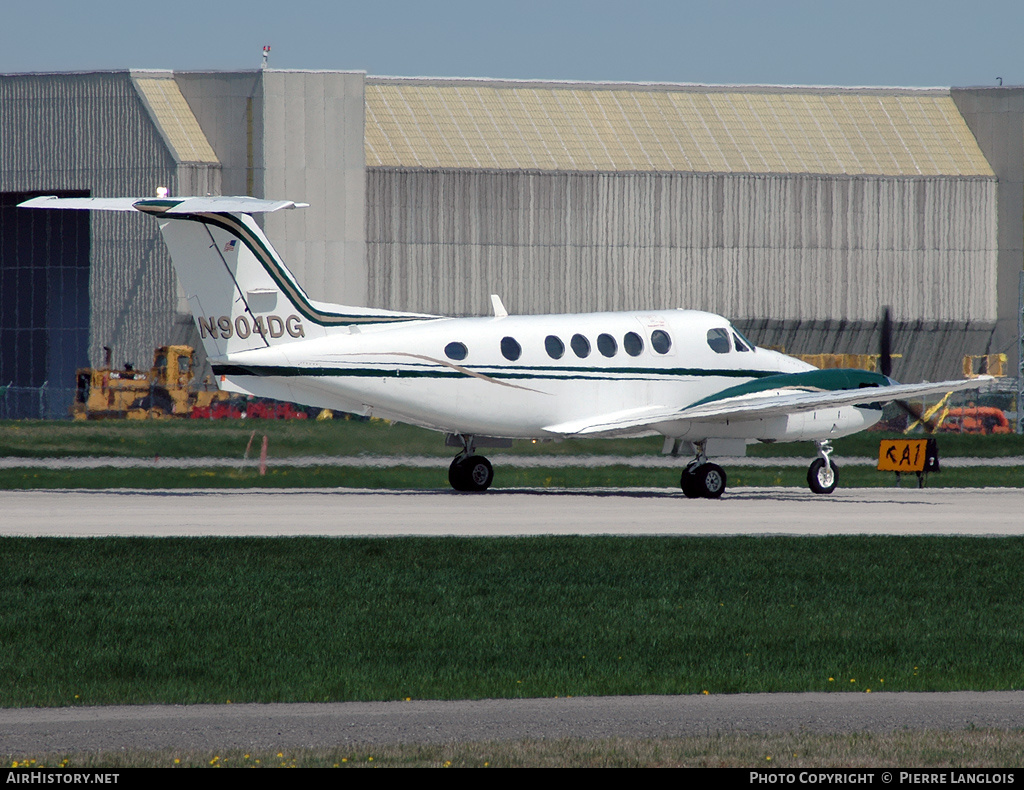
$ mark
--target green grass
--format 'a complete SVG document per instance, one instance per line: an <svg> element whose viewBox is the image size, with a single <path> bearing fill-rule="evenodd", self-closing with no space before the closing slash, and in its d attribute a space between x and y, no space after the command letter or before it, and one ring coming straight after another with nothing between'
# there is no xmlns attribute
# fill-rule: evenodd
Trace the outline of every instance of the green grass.
<svg viewBox="0 0 1024 790"><path fill-rule="evenodd" d="M449 458L455 454L438 433L383 421L227 421L169 420L141 422L128 421L74 422L21 421L0 423L0 455L39 458L107 456L155 459L152 468L136 469L53 470L24 468L0 469L0 489L65 488L214 488L343 487L404 489L447 488L446 469L330 467L290 468L276 462L297 456L420 455ZM546 456L586 455L659 456L662 445L659 437L625 440L575 440L546 443L516 442L511 450L494 451L496 488L678 487L679 470L616 466L601 468L517 468L501 464L499 454ZM1013 435L987 436L940 435L940 458L961 456L992 457L1024 456L1024 437ZM948 469L927 479L930 487L1024 486L1022 469L1011 467ZM264 477L251 467L177 470L161 467L158 458L243 458L252 438L249 457L257 457L263 435L268 437L270 470ZM806 468L781 466L764 468L728 467L730 486L806 487ZM894 485L894 476L868 467L843 467L840 471L841 487L886 487ZM880 440L892 434L864 433L836 441L836 455L876 457ZM750 446L747 453L754 457L803 457L809 463L816 453L809 442Z"/></svg>
<svg viewBox="0 0 1024 790"><path fill-rule="evenodd" d="M456 450L444 446L443 434L379 420L285 421L250 420L246 421L161 420L145 421L108 421L94 422L50 421L0 421L0 456L41 457L113 456L124 457L213 457L241 458L255 430L250 456L257 454L263 435L267 435L271 457L331 455L421 455L452 457ZM658 436L640 439L602 440L574 440L540 443L516 442L511 452L532 455L659 455L663 441ZM939 434L940 456L1006 457L1024 455L1024 436L1010 435L980 436ZM840 455L876 457L880 439L901 435L867 432L835 441L836 452ZM814 457L814 449L809 442L749 446L748 454L759 457L790 456Z"/></svg>
<svg viewBox="0 0 1024 790"><path fill-rule="evenodd" d="M1024 539L854 537L804 538L542 538L511 539L24 539L0 538L0 706L47 706L104 704L498 698L623 694L678 694L789 691L920 691L1022 689L1024 577L1019 573Z"/></svg>
<svg viewBox="0 0 1024 790"><path fill-rule="evenodd" d="M256 468L167 469L155 464L155 468L133 469L0 469L0 490L137 488L142 489L251 488L361 488L391 490L448 488L446 468L427 469L408 467L377 468L324 466L303 468L281 466L269 468L265 476L261 476ZM679 488L680 469L638 468L619 466L592 468L519 468L503 465L495 458L495 477L492 490L531 488ZM927 487L1024 487L1024 469L1017 467L950 468L927 477ZM755 486L806 488L806 467L727 467L729 488ZM840 467L840 488L875 487L894 487L896 477L890 472L879 472L872 467ZM916 477L909 475L902 480L902 487L916 487Z"/></svg>

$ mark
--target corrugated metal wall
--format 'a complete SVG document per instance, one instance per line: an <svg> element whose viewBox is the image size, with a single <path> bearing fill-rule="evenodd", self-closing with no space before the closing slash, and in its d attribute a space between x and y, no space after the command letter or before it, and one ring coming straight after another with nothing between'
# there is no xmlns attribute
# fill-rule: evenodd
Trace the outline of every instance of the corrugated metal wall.
<svg viewBox="0 0 1024 790"><path fill-rule="evenodd" d="M994 324L990 322L940 322L896 321L893 326L893 378L904 382L944 380L962 378L962 362L964 356L992 351ZM796 354L838 353L874 354L879 352L881 309L872 321L855 321L835 320L819 321L747 319L736 321L737 327L757 344Z"/></svg>
<svg viewBox="0 0 1024 790"><path fill-rule="evenodd" d="M157 186L167 186L176 194L182 189L208 191L220 184L213 167L178 166L146 111L127 71L111 73L0 76L0 191L89 190L93 196L151 195ZM91 215L91 246L90 289L91 311L90 364L101 364L104 344L113 347L115 364L130 361L138 367L149 367L154 348L180 336L183 329L176 324L177 287L170 261L155 224L140 217L97 211ZM51 382L51 386L74 386L71 382Z"/></svg>
<svg viewBox="0 0 1024 790"><path fill-rule="evenodd" d="M997 199L1006 218L1005 177L999 181L948 91L530 82L367 78L367 246L370 301L388 307L460 314L489 312L488 293L498 292L512 311L529 313L693 307L730 316L757 341L805 353L874 351L880 305L890 304L898 327L897 350L907 354L896 374L930 378L960 376L961 354L991 352L998 313Z"/></svg>
<svg viewBox="0 0 1024 790"><path fill-rule="evenodd" d="M490 292L499 292L509 308L521 313L648 309L681 306L712 310L737 319L875 320L879 303L891 303L895 315L926 321L991 321L995 319L995 179L895 178L621 173L617 174L369 170L367 175L367 244L371 303L390 308L461 314L488 312Z"/></svg>

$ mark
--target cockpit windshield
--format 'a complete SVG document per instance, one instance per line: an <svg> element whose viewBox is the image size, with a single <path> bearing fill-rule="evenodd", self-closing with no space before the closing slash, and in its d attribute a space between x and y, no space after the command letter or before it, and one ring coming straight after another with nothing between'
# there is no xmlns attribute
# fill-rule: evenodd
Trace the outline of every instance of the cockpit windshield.
<svg viewBox="0 0 1024 790"><path fill-rule="evenodd" d="M752 343L738 330L734 327L732 327L733 337L735 345L737 351L755 351L756 346Z"/></svg>

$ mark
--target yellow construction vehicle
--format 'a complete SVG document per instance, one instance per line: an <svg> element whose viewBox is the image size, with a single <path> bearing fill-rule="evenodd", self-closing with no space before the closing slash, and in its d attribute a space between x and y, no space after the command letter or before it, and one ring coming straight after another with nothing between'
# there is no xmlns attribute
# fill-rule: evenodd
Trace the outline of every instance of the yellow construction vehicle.
<svg viewBox="0 0 1024 790"><path fill-rule="evenodd" d="M981 375L990 375L996 377L1005 377L1007 373L1007 355L1003 353L975 355L963 356L963 373L965 378L975 378Z"/></svg>
<svg viewBox="0 0 1024 790"><path fill-rule="evenodd" d="M105 349L105 365L101 368L81 368L76 371L76 394L71 416L80 420L114 418L143 419L190 416L195 407L209 407L212 402L227 399L229 394L218 390L214 384L206 380L196 386L194 382L193 357L194 348L182 345L159 346L155 351L153 365L148 372L136 370L130 365L118 370L111 367L109 349Z"/></svg>
<svg viewBox="0 0 1024 790"><path fill-rule="evenodd" d="M845 354L831 353L811 354L791 353L789 355L822 369L831 369L842 368L859 369L873 372L878 371L878 364L881 354L876 353L870 354ZM787 353L785 346L771 345L766 348L783 353ZM890 354L891 358L896 359L901 358L902 354Z"/></svg>
<svg viewBox="0 0 1024 790"><path fill-rule="evenodd" d="M865 370L875 372L878 368L878 361L881 354L837 354L825 353L823 354L793 354L796 358L822 369L849 368ZM891 358L901 358L901 354L892 354Z"/></svg>

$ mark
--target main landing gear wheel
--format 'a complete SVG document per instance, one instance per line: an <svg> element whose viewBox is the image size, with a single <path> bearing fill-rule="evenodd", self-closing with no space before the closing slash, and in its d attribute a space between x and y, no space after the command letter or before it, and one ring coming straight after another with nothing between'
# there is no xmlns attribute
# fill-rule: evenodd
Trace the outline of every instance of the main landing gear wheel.
<svg viewBox="0 0 1024 790"><path fill-rule="evenodd" d="M722 467L712 463L705 463L697 466L692 470L688 468L682 472L680 483L682 491L687 498L720 498L726 489L727 477L725 471Z"/></svg>
<svg viewBox="0 0 1024 790"><path fill-rule="evenodd" d="M837 467L831 460L827 460L819 458L812 462L808 470L807 479L810 490L817 494L828 494L834 491L837 485Z"/></svg>
<svg viewBox="0 0 1024 790"><path fill-rule="evenodd" d="M493 469L489 461L483 456L473 455L464 457L455 457L449 468L449 480L451 487L457 491L466 491L475 492L487 490L493 480Z"/></svg>

